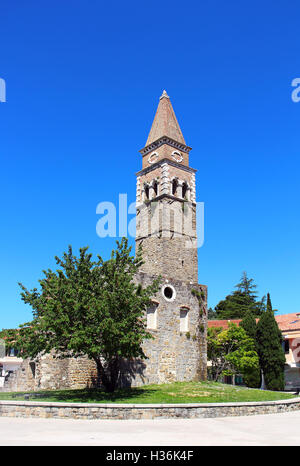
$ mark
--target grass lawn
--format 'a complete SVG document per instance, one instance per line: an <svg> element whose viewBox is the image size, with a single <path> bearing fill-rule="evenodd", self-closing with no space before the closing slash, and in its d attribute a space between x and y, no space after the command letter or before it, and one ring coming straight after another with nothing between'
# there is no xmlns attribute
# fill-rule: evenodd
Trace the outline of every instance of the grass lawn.
<svg viewBox="0 0 300 466"><path fill-rule="evenodd" d="M57 390L33 392L11 393L0 392L0 400L25 400L24 394L29 394L29 399L33 401L72 402L103 403L208 403L250 401L267 401L293 398L296 395L289 393L275 392L256 389L251 389L219 383L211 382L176 382L176 383L156 385L149 385L135 388L119 390L112 394L108 394L99 389Z"/></svg>

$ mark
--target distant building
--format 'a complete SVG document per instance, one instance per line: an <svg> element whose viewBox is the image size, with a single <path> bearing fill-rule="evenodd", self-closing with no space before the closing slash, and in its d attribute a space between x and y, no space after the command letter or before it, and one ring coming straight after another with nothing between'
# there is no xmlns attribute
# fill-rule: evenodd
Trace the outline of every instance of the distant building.
<svg viewBox="0 0 300 466"><path fill-rule="evenodd" d="M300 313L290 313L292 314L287 314L275 316L276 321L283 336L283 346L286 358L285 371L285 389L288 390L300 389ZM242 319L234 319L232 320L208 320L208 328L220 328L227 329L230 323L234 323L238 326Z"/></svg>
<svg viewBox="0 0 300 466"><path fill-rule="evenodd" d="M1 357L0 358L0 387L1 389L4 385L5 381L9 376L10 374L18 369L23 361L23 359L19 357L18 352L18 351L13 348L9 349L7 349L6 352L5 356Z"/></svg>

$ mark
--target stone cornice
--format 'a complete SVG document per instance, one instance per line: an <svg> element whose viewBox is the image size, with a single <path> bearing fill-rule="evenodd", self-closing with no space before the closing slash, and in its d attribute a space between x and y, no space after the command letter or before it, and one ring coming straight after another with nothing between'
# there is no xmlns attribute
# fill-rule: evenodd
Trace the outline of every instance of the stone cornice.
<svg viewBox="0 0 300 466"><path fill-rule="evenodd" d="M166 193L165 193L157 196L152 199L145 201L147 202L144 201L139 204L136 205L137 208L140 208L142 206L148 207L151 203L157 202L163 199L169 199L173 201L177 201L182 203L186 203L191 206L195 206L196 204L196 202L185 200L187 199L182 198Z"/></svg>
<svg viewBox="0 0 300 466"><path fill-rule="evenodd" d="M167 144L186 153L190 153L188 152L193 149L192 148L188 146L178 142L167 136L162 136L162 137L145 147L139 151L142 155L143 156L144 156L150 152L151 152L159 147L164 144Z"/></svg>
<svg viewBox="0 0 300 466"><path fill-rule="evenodd" d="M187 166L181 164L171 160L167 158L165 158L153 164L152 165L143 169L136 173L136 176L140 176L146 174L159 167L163 164L166 163L172 166L183 170L191 173L195 173L198 171L197 170Z"/></svg>

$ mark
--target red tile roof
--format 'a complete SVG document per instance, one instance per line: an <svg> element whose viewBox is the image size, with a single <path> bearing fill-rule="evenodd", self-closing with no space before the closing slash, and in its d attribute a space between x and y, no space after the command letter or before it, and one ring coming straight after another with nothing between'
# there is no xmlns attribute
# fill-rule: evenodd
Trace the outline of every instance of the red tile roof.
<svg viewBox="0 0 300 466"><path fill-rule="evenodd" d="M227 329L229 325L229 323L233 323L239 325L239 324L241 321L241 319L237 320L208 320L208 327L210 328L214 328L221 327L225 329Z"/></svg>
<svg viewBox="0 0 300 466"><path fill-rule="evenodd" d="M289 313L291 314L286 314L275 316L275 318L281 331L300 330L300 313ZM227 329L230 323L234 323L238 325L241 321L241 319L234 319L232 320L208 320L208 327L211 328L221 327ZM256 319L257 322L260 319Z"/></svg>
<svg viewBox="0 0 300 466"><path fill-rule="evenodd" d="M300 313L293 313L289 314L286 314L275 316L275 318L277 322L279 327L282 331L295 330L300 330Z"/></svg>

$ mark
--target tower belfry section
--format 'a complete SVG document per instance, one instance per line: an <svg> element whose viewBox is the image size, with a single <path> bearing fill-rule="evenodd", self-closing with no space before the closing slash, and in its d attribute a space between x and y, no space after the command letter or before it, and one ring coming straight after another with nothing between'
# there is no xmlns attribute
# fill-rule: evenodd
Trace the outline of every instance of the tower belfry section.
<svg viewBox="0 0 300 466"><path fill-rule="evenodd" d="M196 170L189 166L189 155L191 148L186 143L179 125L167 92L163 91L159 101L153 123L144 148L139 151L142 156L142 168L137 174L136 207L136 248L142 248L144 262L140 270L138 280L146 285L155 277L162 276L162 286L160 292L154 297L152 306L147 312L147 325L155 340L147 340L144 345L144 350L148 358L145 363L144 378L146 383L159 383L206 378L206 333L207 311L207 287L198 283L198 259L196 217Z"/></svg>

